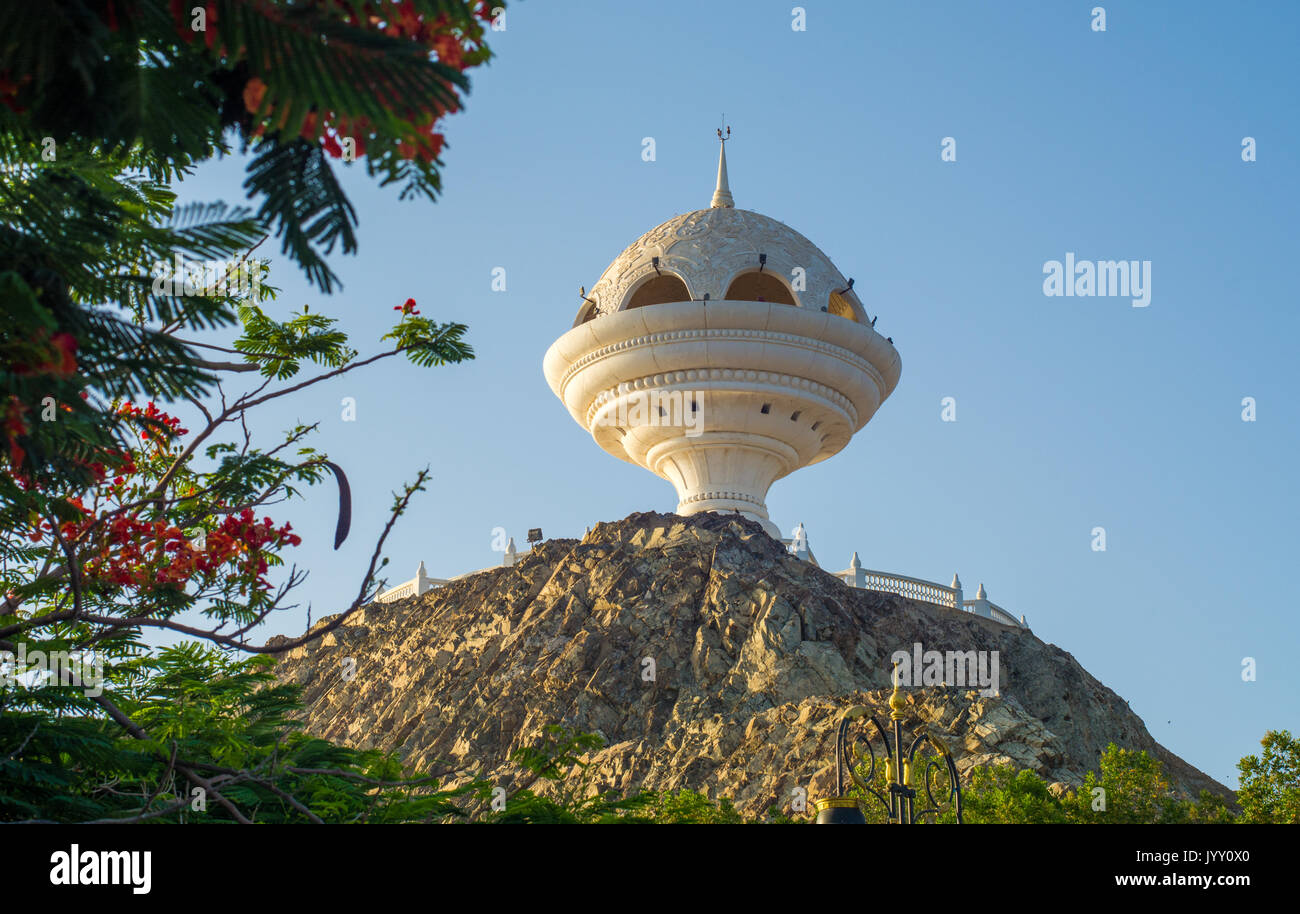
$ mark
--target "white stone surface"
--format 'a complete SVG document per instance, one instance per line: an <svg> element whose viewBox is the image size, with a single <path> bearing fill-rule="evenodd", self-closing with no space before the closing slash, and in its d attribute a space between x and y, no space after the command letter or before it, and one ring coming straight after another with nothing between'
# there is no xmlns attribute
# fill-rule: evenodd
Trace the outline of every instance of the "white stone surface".
<svg viewBox="0 0 1300 914"><path fill-rule="evenodd" d="M685 283L691 299L702 300L707 293L712 302L722 299L731 281L741 274L759 271L759 253L767 255L762 271L781 280L799 307L819 313L828 305L831 293L846 289L849 281L814 244L798 232L775 219L747 210L721 206L684 213L656 226L624 250L606 269L589 294L600 314L609 314L622 310L640 285L660 275L675 275ZM852 290L842 296L853 308L855 321L869 324L868 312ZM584 303L574 324L581 323L588 309ZM799 276L795 269L803 270L803 280L796 285ZM660 258L659 271L654 268L653 258Z"/></svg>
<svg viewBox="0 0 1300 914"><path fill-rule="evenodd" d="M714 207L678 216L651 230L617 257L586 297L573 327L552 344L544 359L545 378L574 418L609 454L647 469L673 484L678 493L677 513L736 512L758 521L776 539L782 538L766 512L766 495L773 482L800 468L833 457L865 425L898 383L902 362L892 344L874 330L860 301L828 258L805 237L774 219L731 206L722 156ZM722 298L736 278L752 272L774 277L796 304ZM682 300L628 307L641 285L662 275L678 277L688 290Z"/></svg>

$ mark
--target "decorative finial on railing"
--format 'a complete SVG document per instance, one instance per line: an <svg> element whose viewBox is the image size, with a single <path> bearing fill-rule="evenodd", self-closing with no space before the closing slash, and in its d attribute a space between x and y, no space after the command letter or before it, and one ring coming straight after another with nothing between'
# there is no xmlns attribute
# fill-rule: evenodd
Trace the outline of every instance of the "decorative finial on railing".
<svg viewBox="0 0 1300 914"><path fill-rule="evenodd" d="M891 720L903 720L904 716L903 711L906 706L906 701L901 692L900 687L900 675L897 661L895 660L893 674L893 691L889 700L889 705L891 709Z"/></svg>
<svg viewBox="0 0 1300 914"><path fill-rule="evenodd" d="M722 127L716 131L720 141L720 152L716 186L711 203L711 208L734 208L734 201L729 188L725 149L725 143L730 137L730 127L727 125L725 136Z"/></svg>

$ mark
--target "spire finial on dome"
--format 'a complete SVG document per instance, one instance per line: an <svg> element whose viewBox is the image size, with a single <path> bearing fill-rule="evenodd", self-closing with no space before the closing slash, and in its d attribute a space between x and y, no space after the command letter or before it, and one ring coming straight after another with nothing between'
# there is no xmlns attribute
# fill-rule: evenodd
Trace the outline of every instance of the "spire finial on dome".
<svg viewBox="0 0 1300 914"><path fill-rule="evenodd" d="M734 202L729 188L725 149L725 143L730 137L730 129L728 125L725 136L721 127L716 131L720 141L720 152L716 188L711 201L711 208L734 208Z"/></svg>

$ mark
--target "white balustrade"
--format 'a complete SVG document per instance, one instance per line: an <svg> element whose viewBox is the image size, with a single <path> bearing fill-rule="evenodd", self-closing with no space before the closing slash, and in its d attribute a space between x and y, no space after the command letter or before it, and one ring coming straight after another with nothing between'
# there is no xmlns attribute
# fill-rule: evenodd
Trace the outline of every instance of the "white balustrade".
<svg viewBox="0 0 1300 914"><path fill-rule="evenodd" d="M886 572L862 569L860 575L864 582L861 586L865 589L894 594L948 608L955 608L957 591L953 588L932 582Z"/></svg>
<svg viewBox="0 0 1300 914"><path fill-rule="evenodd" d="M447 580L428 577L424 564L422 561L414 578L376 595L374 601L380 603L392 602L414 596L420 596L427 592L434 587L446 584Z"/></svg>
<svg viewBox="0 0 1300 914"><path fill-rule="evenodd" d="M973 600L961 600L960 582L954 579L955 587L882 571L868 570L856 567L856 558L850 568L836 574L844 583L857 588L897 595L949 609L960 609L1005 625L1027 628L1025 624L1003 608L981 596Z"/></svg>
<svg viewBox="0 0 1300 914"><path fill-rule="evenodd" d="M855 552L849 568L834 575L851 587L895 595L945 608L965 611L1005 625L1027 628L1023 615L1018 621L1010 612L988 600L981 584L976 599L964 600L960 579L955 574L952 586L883 571L862 569ZM437 586L447 584L448 580L429 578L422 561L415 577L377 595L374 602L385 603L422 595ZM801 525L795 539L784 541L791 551L816 564L807 545L806 534ZM501 565L514 565L519 558L511 538Z"/></svg>

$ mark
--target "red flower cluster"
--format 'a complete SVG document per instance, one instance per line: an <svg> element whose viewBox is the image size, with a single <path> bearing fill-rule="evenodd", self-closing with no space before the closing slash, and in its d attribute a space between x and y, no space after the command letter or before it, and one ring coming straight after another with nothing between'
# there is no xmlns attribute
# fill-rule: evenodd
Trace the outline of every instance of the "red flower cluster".
<svg viewBox="0 0 1300 914"><path fill-rule="evenodd" d="M62 522L57 530L64 541L90 553L82 572L89 578L145 592L162 585L182 587L196 577L209 580L221 573L239 582L241 593L270 588L265 576L270 552L281 547L301 545L288 522L278 527L266 516L259 523L251 507L225 517L215 529L206 533L201 549L178 527L166 520L144 517L140 511L120 507L128 498L128 485L141 471L133 452L104 453L103 460L87 464L99 488L93 491L95 504L108 503L102 511L87 506L81 497L67 499L81 516L76 520ZM118 408L119 415L141 420L140 439L164 447L174 438L188 433L179 421L149 402L143 408L127 402ZM29 539L39 543L55 531L50 521L41 521L29 532Z"/></svg>
<svg viewBox="0 0 1300 914"><path fill-rule="evenodd" d="M59 377L67 377L76 373L78 366L76 355L78 345L76 339L69 333L63 331L47 336L47 331L41 330L35 338L34 346L43 351L41 360L28 364L14 364L10 370L19 375L40 374L47 374Z"/></svg>
<svg viewBox="0 0 1300 914"><path fill-rule="evenodd" d="M180 420L156 408L155 404L151 400L143 409L128 402L119 407L119 415L142 419L144 427L138 435L142 441L167 441L178 436L188 434L188 430L180 427Z"/></svg>
<svg viewBox="0 0 1300 914"><path fill-rule="evenodd" d="M10 395L6 404L3 414L3 428L6 438L12 467L16 472L26 458L26 450L19 444L17 439L27 433L28 427L23 415L27 411L24 405L17 396Z"/></svg>
<svg viewBox="0 0 1300 914"><path fill-rule="evenodd" d="M256 113L262 102L267 88L263 80L257 77L253 77L246 84L242 93L242 97L246 110L251 114Z"/></svg>
<svg viewBox="0 0 1300 914"><path fill-rule="evenodd" d="M67 501L81 515L79 519L60 523L58 531L63 540L91 553L82 570L87 578L146 592L163 585L183 587L195 577L210 580L220 573L239 581L241 594L251 588L265 591L270 585L265 576L270 550L302 544L288 522L278 527L266 516L259 523L251 507L225 517L215 529L206 533L201 547L196 546L179 527L164 520L144 518L138 510L110 509L98 514L78 496ZM128 481L140 471L131 452L123 452L110 458L116 473L109 482L107 467L102 463L89 464L102 488L95 495L119 506L125 499ZM49 521L42 521L28 535L31 541L40 542L55 532ZM154 416L170 428L175 428L175 421L154 409Z"/></svg>
<svg viewBox="0 0 1300 914"><path fill-rule="evenodd" d="M264 575L268 567L266 555L269 548L300 545L301 540L287 523L277 528L268 516L259 523L250 507L238 514L227 516L216 530L207 533L202 549L196 548L179 528L160 520L144 520L136 514L121 514L110 519L95 536L100 548L84 569L86 575L145 592L161 585L183 586L195 577L211 578L231 565L234 576L244 578L241 593L250 585L263 590L270 586ZM86 519L80 523L66 522L60 531L65 538L73 540L93 524L94 518L77 500L74 505L87 513Z"/></svg>
<svg viewBox="0 0 1300 914"><path fill-rule="evenodd" d="M404 315L419 315L420 311L416 307L416 302L414 298L408 298L404 304L400 306L394 306L393 310L397 310Z"/></svg>
<svg viewBox="0 0 1300 914"><path fill-rule="evenodd" d="M445 144L445 136L440 132L431 131L427 134L420 134L415 141L402 141L398 143L398 149L404 157L410 159L417 158L425 162L431 162L439 157Z"/></svg>
<svg viewBox="0 0 1300 914"><path fill-rule="evenodd" d="M55 358L36 366L36 371L49 373L61 376L69 376L76 372L78 365L76 359L77 342L71 334L64 332L53 334L51 341L56 353Z"/></svg>
<svg viewBox="0 0 1300 914"><path fill-rule="evenodd" d="M267 516L259 522L251 506L226 516L196 544L174 523L141 512L154 512L152 503L133 502L150 483L148 479L132 481L143 473L135 452L100 450L96 459L83 461L95 481L88 497L69 497L66 502L74 509L74 519L58 522L57 534L85 558L82 568L83 578L145 593L163 585L180 588L196 578L210 583L221 576L238 585L240 593L268 590L271 586L265 576L271 555L280 548L302 544L289 523L278 526ZM149 402L142 408L126 402L117 412L142 424L140 438L163 451L174 438L188 434L179 421ZM8 436L15 468L21 463L24 455L14 439L25 432L24 406L12 396L0 412L0 426ZM53 541L56 528L50 520L36 521L26 535L34 543L47 542L50 549L59 549ZM15 473L13 477L26 486L26 480Z"/></svg>
<svg viewBox="0 0 1300 914"><path fill-rule="evenodd" d="M20 89L31 81L31 74L25 74L15 83L10 75L11 70L0 72L0 101L13 112L21 114L27 110L25 106L18 104L17 99Z"/></svg>
<svg viewBox="0 0 1300 914"><path fill-rule="evenodd" d="M482 22L490 22L499 0L479 0L471 20L453 20L446 12L430 18L418 11L410 0L371 0L361 3L350 0L316 0L317 7L332 8L343 21L352 26L381 32L389 37L407 39L435 55L439 63L462 72L487 60L489 53L484 44ZM460 109L459 99L443 104L431 99L412 99L404 87L393 84L374 84L362 88L400 110L405 121L416 126L415 131L397 140L397 151L405 158L430 162L440 157L446 138L439 128L441 118ZM331 157L340 158L344 155L344 139L352 139L354 157L363 157L374 126L362 117L348 117L332 111L312 112L305 117L298 134L304 139L318 142ZM242 89L242 103L249 114L258 115L261 122L252 127L255 137L270 129L283 128L288 111L282 112L277 125L274 111L261 110L268 87L263 77L274 78L274 74L264 61L249 61L260 74L251 76ZM213 50L218 35L216 8L211 2L205 5L206 28L202 33L193 31L191 4L172 0L172 11L178 34L188 42L202 41ZM260 14L273 21L284 17L284 11L270 4L258 4ZM244 58L245 49L216 49L224 57ZM456 97L456 87L446 84L448 93Z"/></svg>

